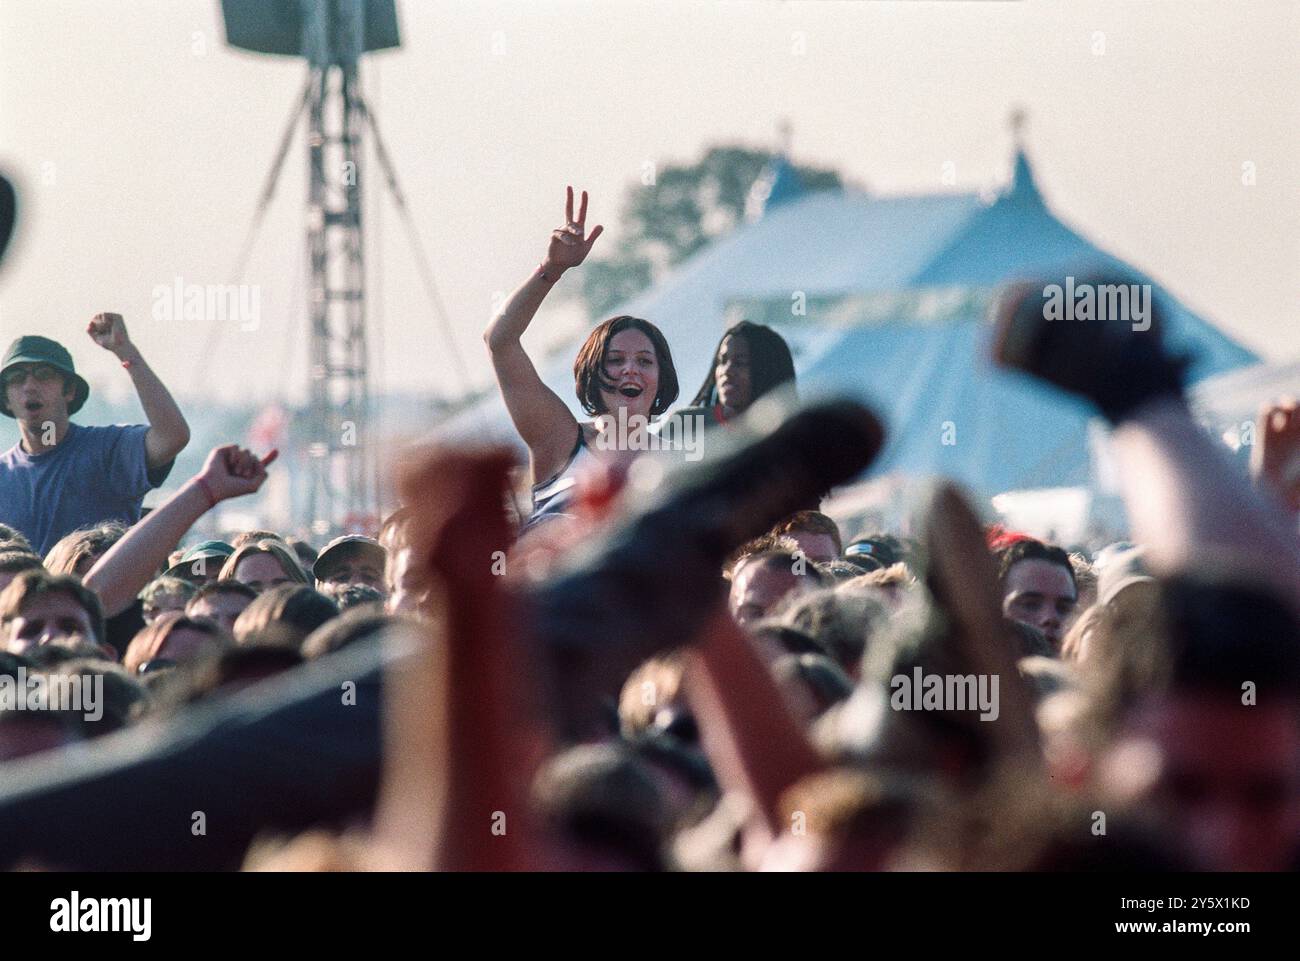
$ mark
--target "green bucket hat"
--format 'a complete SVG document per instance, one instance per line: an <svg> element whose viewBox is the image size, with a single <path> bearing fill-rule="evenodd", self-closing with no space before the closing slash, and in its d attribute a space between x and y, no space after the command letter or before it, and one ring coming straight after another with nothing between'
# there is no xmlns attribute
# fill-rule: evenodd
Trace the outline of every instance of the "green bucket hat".
<svg viewBox="0 0 1300 961"><path fill-rule="evenodd" d="M9 347L0 366L0 384L4 375L12 366L22 363L51 365L68 375L74 384L74 396L69 405L69 415L75 414L84 405L89 393L89 384L76 373L72 357L68 350L54 340L38 335L28 335L17 338ZM0 413L14 418L3 392L0 392Z"/></svg>
<svg viewBox="0 0 1300 961"><path fill-rule="evenodd" d="M180 560L165 571L165 576L184 576L188 567L192 573L192 565L200 559L214 561L218 560L222 563L233 554L235 549L229 543L219 540L206 540L185 551Z"/></svg>

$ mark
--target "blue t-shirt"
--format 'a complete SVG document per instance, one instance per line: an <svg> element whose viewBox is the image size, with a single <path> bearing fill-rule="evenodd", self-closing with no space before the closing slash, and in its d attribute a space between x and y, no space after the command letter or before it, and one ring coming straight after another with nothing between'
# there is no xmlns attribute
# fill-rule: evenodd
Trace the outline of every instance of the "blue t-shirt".
<svg viewBox="0 0 1300 961"><path fill-rule="evenodd" d="M20 442L0 456L0 521L19 529L43 557L61 537L77 529L115 519L131 525L139 520L143 496L166 479L171 463L150 473L148 467L145 440L149 425L85 426L70 424L64 440L51 450L35 455L26 453Z"/></svg>

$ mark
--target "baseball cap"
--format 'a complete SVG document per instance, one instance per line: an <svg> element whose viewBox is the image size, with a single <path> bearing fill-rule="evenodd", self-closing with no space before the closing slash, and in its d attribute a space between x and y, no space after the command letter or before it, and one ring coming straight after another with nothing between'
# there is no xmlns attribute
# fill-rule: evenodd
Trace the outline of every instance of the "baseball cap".
<svg viewBox="0 0 1300 961"><path fill-rule="evenodd" d="M1095 566L1098 570L1097 598L1098 603L1105 604L1112 600L1124 589L1133 584L1153 581L1144 564L1145 549L1140 546L1127 545L1114 551L1104 550L1099 553Z"/></svg>
<svg viewBox="0 0 1300 961"><path fill-rule="evenodd" d="M899 545L890 538L859 537L846 546L842 556L847 560L853 561L860 556L870 557L883 567L888 567L901 560Z"/></svg>
<svg viewBox="0 0 1300 961"><path fill-rule="evenodd" d="M351 534L338 537L330 541L320 552L312 568L312 574L319 581L326 580L331 570L342 558L349 548L360 553L367 554L382 568L387 558L387 550L373 538L362 535Z"/></svg>

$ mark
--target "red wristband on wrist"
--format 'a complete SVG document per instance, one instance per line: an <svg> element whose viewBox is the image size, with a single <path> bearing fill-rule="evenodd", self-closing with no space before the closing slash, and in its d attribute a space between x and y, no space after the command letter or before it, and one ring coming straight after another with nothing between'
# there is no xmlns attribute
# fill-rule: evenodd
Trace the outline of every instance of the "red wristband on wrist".
<svg viewBox="0 0 1300 961"><path fill-rule="evenodd" d="M209 499L209 508L215 507L219 500L215 495L210 486L204 478L198 477L196 480Z"/></svg>

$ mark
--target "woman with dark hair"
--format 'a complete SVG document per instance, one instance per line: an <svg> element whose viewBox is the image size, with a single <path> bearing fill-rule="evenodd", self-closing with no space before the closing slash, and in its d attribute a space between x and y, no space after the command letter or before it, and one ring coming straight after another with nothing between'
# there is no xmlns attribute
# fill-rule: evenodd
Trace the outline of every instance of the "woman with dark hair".
<svg viewBox="0 0 1300 961"><path fill-rule="evenodd" d="M600 435L650 421L676 400L679 389L672 357L663 334L649 321L629 316L613 317L596 326L579 351L574 365L575 391L584 412L598 416L598 423L579 423L564 402L541 379L520 340L542 302L565 270L581 265L604 227L597 225L588 236L584 234L588 197L584 190L576 219L572 186L567 193L565 227L553 231L545 260L505 303L484 334L503 398L513 423L530 452L533 486L533 521L543 515L563 513L572 496L577 476L601 451L622 449L620 439Z"/></svg>
<svg viewBox="0 0 1300 961"><path fill-rule="evenodd" d="M752 403L769 392L787 385L793 390L795 375L793 360L788 346L779 333L769 327L742 320L727 330L721 339L713 357L707 377L688 408L683 409L680 414L708 414L705 424L716 423L725 424L744 413Z"/></svg>

